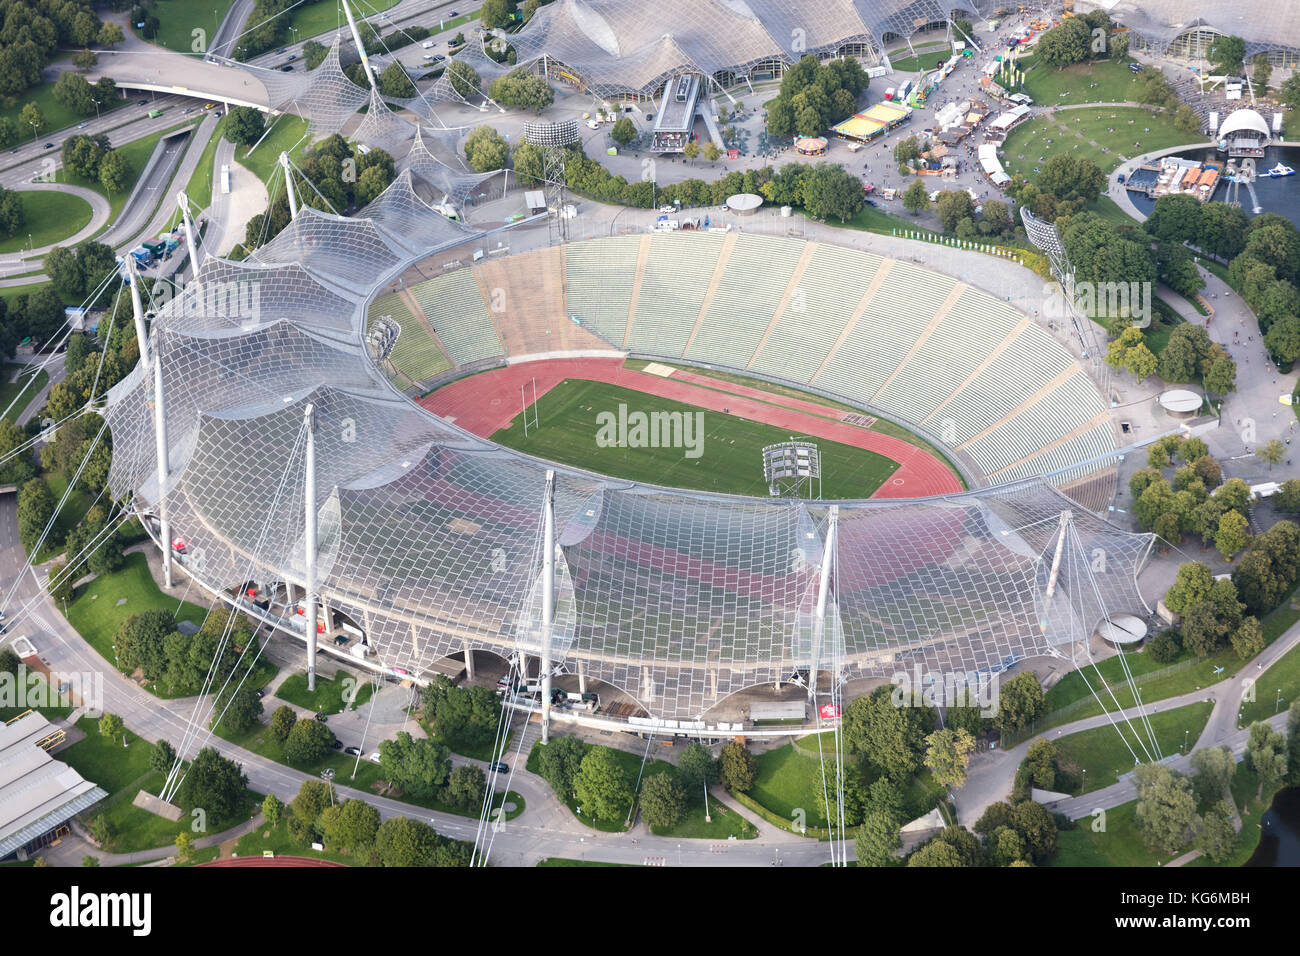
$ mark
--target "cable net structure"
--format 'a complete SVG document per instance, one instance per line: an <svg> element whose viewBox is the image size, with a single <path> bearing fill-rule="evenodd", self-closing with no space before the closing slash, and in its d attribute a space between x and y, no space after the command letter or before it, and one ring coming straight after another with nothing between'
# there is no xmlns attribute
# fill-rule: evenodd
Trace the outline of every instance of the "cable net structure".
<svg viewBox="0 0 1300 956"><path fill-rule="evenodd" d="M508 175L507 170L498 170L481 173L457 170L436 156L426 140L437 140L437 133L428 133L420 126L415 133L415 140L404 162L405 170L417 177L443 194L448 202L458 206L464 203L483 184L495 177L504 177Z"/></svg>
<svg viewBox="0 0 1300 956"><path fill-rule="evenodd" d="M1047 653L1075 658L1108 610L1145 610L1136 580L1154 538L1116 529L1041 478L930 499L832 502L744 498L650 487L549 465L478 438L406 400L391 387L364 346L365 303L418 257L464 243L476 233L439 215L415 196L407 172L354 219L305 210L248 263L207 258L184 294L157 307L151 329L167 407L167 481L159 486L153 418L154 375L140 366L111 390L105 411L114 446L110 491L131 498L150 529L164 497L178 561L203 585L266 619L240 596L249 587L292 596L306 586L304 460L299 446L305 407L314 407L318 535L317 590L327 615L343 614L362 629L370 653L387 672L424 679L438 659L472 649L513 657L543 653L560 672L578 669L619 689L654 718L699 721L729 695L800 672L832 672L834 681L889 676L906 666L969 675L997 672L1016 660ZM548 472L553 472L554 613L548 627L542 610ZM1071 561L1056 561L1065 513L1069 513ZM822 567L828 567L821 630L816 626ZM298 619L289 609L278 623L291 630Z"/></svg>
<svg viewBox="0 0 1300 956"><path fill-rule="evenodd" d="M974 0L682 0L666 0L650 5L631 0L559 0L539 8L523 29L507 37L521 64L554 63L559 73L597 96L654 95L668 77L684 72L699 72L723 82L745 78L752 72L798 61L805 53L826 56L849 52L879 62L884 45L892 39L906 39L922 28L946 23L952 11L981 16ZM478 66L478 58L492 60L478 50L473 65Z"/></svg>
<svg viewBox="0 0 1300 956"><path fill-rule="evenodd" d="M317 138L339 132L353 115L369 101L370 93L350 80L343 71L340 61L341 35L337 33L324 59L315 69L308 72L296 86L279 90L285 100L272 104L274 109L291 111L308 120L310 136Z"/></svg>

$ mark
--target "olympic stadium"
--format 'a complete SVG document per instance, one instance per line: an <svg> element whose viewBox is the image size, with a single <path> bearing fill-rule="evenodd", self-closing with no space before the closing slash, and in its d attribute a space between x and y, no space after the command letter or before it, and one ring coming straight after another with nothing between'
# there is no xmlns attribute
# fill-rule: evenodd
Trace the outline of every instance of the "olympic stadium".
<svg viewBox="0 0 1300 956"><path fill-rule="evenodd" d="M1247 59L1263 52L1274 66L1293 67L1300 63L1300 9L1289 3L1272 3L1265 0L1238 0L1232 3L1208 3L1201 0L1076 0L1074 10L1080 14L1101 8L1120 24L1131 31L1133 48L1149 50L1158 55L1204 60L1217 37L1238 36L1244 39Z"/></svg>
<svg viewBox="0 0 1300 956"><path fill-rule="evenodd" d="M919 666L936 674L992 674L1019 660L1048 654L1082 661L1088 639L1111 611L1148 612L1136 582L1154 539L1121 531L1102 517L1115 491L1115 432L1106 400L1085 368L1035 322L979 289L911 263L801 239L713 233L621 237L570 243L516 256L482 255L493 237L444 217L422 199L410 168L352 219L300 208L287 228L242 263L206 257L180 295L152 310L151 342L140 365L111 391L105 413L113 436L112 494L130 497L159 546L199 584L267 623L303 637L319 603L326 633L345 632L375 670L424 681L448 658L490 652L544 677L570 673L618 693L628 715L718 731L732 694L782 682L836 688ZM563 358L618 359L632 354L728 369L837 399L903 426L944 453L966 482L936 496L833 501L717 495L622 481L511 451L436 413L415 397L478 370L539 368ZM517 307L492 308L495 289Z"/></svg>

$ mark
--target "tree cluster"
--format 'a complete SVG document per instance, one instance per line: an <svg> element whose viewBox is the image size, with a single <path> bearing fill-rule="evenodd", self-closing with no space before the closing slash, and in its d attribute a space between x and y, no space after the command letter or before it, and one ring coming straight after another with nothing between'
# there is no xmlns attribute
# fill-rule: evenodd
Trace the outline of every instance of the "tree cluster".
<svg viewBox="0 0 1300 956"><path fill-rule="evenodd" d="M859 97L868 87L869 79L856 58L839 58L823 63L814 54L807 54L783 75L779 96L767 106L767 129L770 134L780 137L795 135L810 137L819 135L830 126L847 118L855 112Z"/></svg>

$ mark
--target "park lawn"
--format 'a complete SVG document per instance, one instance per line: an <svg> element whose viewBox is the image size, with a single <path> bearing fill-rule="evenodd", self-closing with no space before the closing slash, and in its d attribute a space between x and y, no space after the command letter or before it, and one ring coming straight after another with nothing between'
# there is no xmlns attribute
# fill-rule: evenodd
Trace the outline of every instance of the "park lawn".
<svg viewBox="0 0 1300 956"><path fill-rule="evenodd" d="M1137 221L1123 210L1116 202L1105 195L1101 195L1090 207L1090 211L1097 213L1100 217L1117 226L1128 225L1139 225Z"/></svg>
<svg viewBox="0 0 1300 956"><path fill-rule="evenodd" d="M261 142L250 147L237 146L235 152L236 161L259 177L266 185L277 166L281 152L288 152L291 158L295 158L307 148L307 121L291 114L283 114L275 120L270 132Z"/></svg>
<svg viewBox="0 0 1300 956"><path fill-rule="evenodd" d="M92 497L87 491L76 487L58 511L51 531L40 551L35 557L33 563L41 563L63 552L67 535L74 529L91 507ZM67 489L68 482L65 477L48 473L40 476L45 480L56 506Z"/></svg>
<svg viewBox="0 0 1300 956"><path fill-rule="evenodd" d="M606 383L569 379L542 395L536 405L541 425L524 436L522 413L491 438L498 443L549 460L558 461L603 474L649 484L762 497L768 493L761 466L763 446L790 440L788 430L735 416L697 409L693 406ZM699 457L687 457L685 448L658 448L600 447L597 443L597 415L602 411L616 411L624 403L630 411L702 413L703 435ZM899 464L874 452L816 438L822 462L823 494L828 498L867 498L899 468Z"/></svg>
<svg viewBox="0 0 1300 956"><path fill-rule="evenodd" d="M1078 793L1087 793L1116 783L1121 775L1132 770L1130 747L1145 761L1147 755L1133 738L1134 733L1149 747L1145 728L1135 719L1130 726L1120 724L1124 734L1122 739L1116 727L1110 724L1057 738L1051 738L1058 748L1059 760L1064 769L1083 771ZM1193 747L1205 725L1213 708L1212 702L1202 701L1182 707L1152 714L1148 718L1162 755L1185 751L1185 745Z"/></svg>
<svg viewBox="0 0 1300 956"><path fill-rule="evenodd" d="M1102 60L1072 65L1060 70L1039 63L1028 70L1023 86L1024 91L1035 100L1035 105L1048 107L1057 106L1072 106L1083 103L1135 102L1139 91L1138 75L1129 70L1127 57L1121 60Z"/></svg>
<svg viewBox="0 0 1300 956"><path fill-rule="evenodd" d="M660 759L644 758L640 755L615 748L607 748L613 753L618 764L627 778L629 785L636 787L639 779L657 773L673 771L672 765ZM576 818L586 825L602 832L625 832L628 828L624 818L613 822L593 819L589 814L582 813L576 798L564 801ZM534 744L524 767L530 772L539 775L539 766L540 754L546 745L537 740ZM646 763L642 769L643 758Z"/></svg>
<svg viewBox="0 0 1300 956"><path fill-rule="evenodd" d="M1135 815L1136 799L1105 811L1104 818L1085 817L1077 821L1077 829L1059 832L1057 840L1057 853L1049 865L1057 867L1154 867L1168 861L1157 858L1145 845ZM1094 825L1104 826L1104 830L1096 832L1092 829Z"/></svg>
<svg viewBox="0 0 1300 956"><path fill-rule="evenodd" d="M433 800L419 799L406 794L384 793L387 786L381 767L364 756L359 758L345 754L340 750L332 750L321 760L306 764L292 763L285 758L281 744L273 738L267 724L259 723L247 731L238 734L221 725L214 730L214 734L231 743L293 769L316 776L326 769L334 771L333 781L335 785L373 793L379 793L408 804L439 812L474 818L478 818L478 808L469 811ZM526 805L523 797L513 791L496 791L492 805L499 808L504 801L515 803L515 809L504 814L506 820L514 819L524 812Z"/></svg>
<svg viewBox="0 0 1300 956"><path fill-rule="evenodd" d="M61 167L56 174L56 181L79 185L94 190L107 198L110 203L110 217L104 228L108 228L116 220L157 144L162 137L196 122L191 120L114 148L129 162L132 172L121 192L108 192L97 179L93 180L78 176Z"/></svg>
<svg viewBox="0 0 1300 956"><path fill-rule="evenodd" d="M276 826L270 828L264 823L253 831L240 838L235 845L233 855L237 857L262 857L267 850L277 856L290 856L326 860L347 865L358 865L358 860L353 856L329 850L319 851L312 849L311 844L295 840L288 832L287 817L291 811L285 807Z"/></svg>
<svg viewBox="0 0 1300 956"><path fill-rule="evenodd" d="M1263 720L1289 707L1293 701L1300 699L1300 644L1297 644L1255 678L1255 700L1243 703L1238 718L1238 726L1244 728L1257 721Z"/></svg>
<svg viewBox="0 0 1300 956"><path fill-rule="evenodd" d="M342 29L346 35L347 23L340 3L327 0L317 0L294 8L290 15L290 30L297 30L293 35L294 41L303 41L321 34ZM368 0L355 9L354 16L368 20L373 14L385 11L396 5L399 0ZM382 29L386 24L381 20L377 25Z"/></svg>
<svg viewBox="0 0 1300 956"><path fill-rule="evenodd" d="M919 45L912 48L916 54L898 59L890 58L890 63L894 70L901 73L928 71L934 69L936 61L942 62L951 55L951 48L949 43L945 41Z"/></svg>
<svg viewBox="0 0 1300 956"><path fill-rule="evenodd" d="M144 42L156 44L172 51L201 56L202 52L195 52L192 47L194 42L193 29L203 29L206 42L211 41L234 0L166 0L165 3L146 3L147 10L158 18L159 28L155 38ZM132 23L130 29L139 36L138 32Z"/></svg>
<svg viewBox="0 0 1300 956"><path fill-rule="evenodd" d="M754 782L747 795L769 811L788 821L795 819L796 812L802 810L806 818L804 822L808 827L823 828L827 827L826 810L828 796L834 802L833 784L834 755L828 747L826 754L828 768L824 778L822 761L817 758L815 739L809 747L796 750L794 744L790 744L756 755L757 771Z"/></svg>
<svg viewBox="0 0 1300 956"><path fill-rule="evenodd" d="M1103 107L1063 111L1035 118L1012 130L1002 148L1004 166L1009 175L1023 175L1032 182L1045 161L1058 152L1092 160L1103 172L1109 174L1129 157L1171 147L1197 144L1197 134L1183 133L1176 128L1171 114L1154 112L1144 107Z"/></svg>
<svg viewBox="0 0 1300 956"><path fill-rule="evenodd" d="M754 839L758 836L757 827L738 813L710 795L708 808L710 820L706 822L704 801L701 794L692 800L688 797L688 805L682 820L672 828L651 827L651 832L657 836L695 839L728 840L733 838L741 840Z"/></svg>
<svg viewBox="0 0 1300 956"><path fill-rule="evenodd" d="M45 675L35 671L27 671L26 698L23 702L23 706L0 707L0 724L3 724L32 709L42 715L52 722L66 717L74 711L72 705L59 705L55 703L34 707L28 705L36 695L46 694L45 700L50 702L48 683Z"/></svg>
<svg viewBox="0 0 1300 956"><path fill-rule="evenodd" d="M541 859L535 866L539 867L631 867L637 865L610 862L581 860L565 858L548 858Z"/></svg>
<svg viewBox="0 0 1300 956"><path fill-rule="evenodd" d="M176 601L159 590L150 572L145 554L137 552L126 556L125 564L119 571L98 577L77 589L66 609L67 619L86 641L107 661L114 662L117 658L112 644L118 628L131 615L154 609L163 609L176 614L176 619L201 624L207 613L205 608L184 601L178 610ZM161 688L150 684L145 687L158 697L185 696L190 690L175 695L164 693ZM258 668L273 667L268 663L259 661Z"/></svg>
<svg viewBox="0 0 1300 956"><path fill-rule="evenodd" d="M83 813L83 822L104 814L113 825L114 833L104 849L110 852L132 852L170 845L182 830L190 832L191 818L185 815L180 822L172 822L134 806L132 802L141 788L156 794L164 782L164 775L149 768L149 759L154 745L127 730L126 734L127 746L123 748L120 738L108 739L100 737L97 720L84 716L77 725L87 736L58 753L58 759L72 767L84 778L97 784L109 794L108 798ZM211 819L206 820L208 832L219 832L244 820L237 812L231 820ZM249 810L260 796L249 792Z"/></svg>
<svg viewBox="0 0 1300 956"><path fill-rule="evenodd" d="M358 681L356 677L346 674L340 674L333 680L317 674L315 693L308 691L305 671L287 677L275 691L275 696L303 708L329 715L342 713L346 709L354 710L365 703L373 696L374 686L369 680ZM353 694L353 699L349 707L345 699L345 694Z"/></svg>
<svg viewBox="0 0 1300 956"><path fill-rule="evenodd" d="M27 366L16 363L6 363L4 367L4 380L0 385L0 410L9 409L3 416L6 421L15 422L35 397L45 388L49 380L48 372L42 369L35 373L35 382L31 383L32 373ZM15 380L10 381L10 377L19 374ZM23 397L18 398L20 391ZM12 408L8 407L15 402Z"/></svg>
<svg viewBox="0 0 1300 956"><path fill-rule="evenodd" d="M27 142L32 128L21 124L19 118L22 108L30 102L35 104L45 119L45 125L41 132L31 139L36 139L81 123L95 116L93 110L90 117L67 108L54 97L55 82L47 81L9 97L0 98L0 117L9 118L19 129L21 142ZM132 100L115 99L100 108L100 115L129 104Z"/></svg>
<svg viewBox="0 0 1300 956"><path fill-rule="evenodd" d="M1189 667L1139 682L1138 689L1143 701L1148 703L1177 696L1209 686L1232 677L1249 662L1242 660L1230 646ZM1038 726L1039 730L1102 713L1102 708L1095 699L1081 707L1071 706L1092 696L1078 671L1066 675L1046 693L1048 713ZM1292 597L1260 620L1266 645L1270 645L1300 619L1300 608L1293 607L1296 591ZM1120 686L1124 679L1118 655L1098 663L1097 668L1113 690L1120 706L1127 707L1134 705L1132 691L1126 686ZM1162 665L1153 661L1144 653L1126 655L1129 668L1135 677L1194 659L1192 654L1185 652L1170 665ZM1087 679L1107 703L1107 710L1113 710L1114 703L1101 687L1093 666L1087 665ZM1213 673L1220 666L1223 673Z"/></svg>
<svg viewBox="0 0 1300 956"><path fill-rule="evenodd" d="M667 365L723 382L738 384L766 392L773 396L770 403L778 407L785 407L778 398L787 397L820 404L832 410L861 414L863 409L821 395L723 370L695 368L686 364L628 358L624 363L625 368L641 371L651 364ZM967 483L943 452L896 423L873 415L875 421L867 430L898 438L924 450L946 464L965 489ZM720 387L716 390L726 391Z"/></svg>
<svg viewBox="0 0 1300 956"><path fill-rule="evenodd" d="M223 114L210 138L184 191L196 210L205 210L212 204L214 173L215 153L224 131L226 118Z"/></svg>
<svg viewBox="0 0 1300 956"><path fill-rule="evenodd" d="M48 190L25 190L18 193L25 215L25 221L16 235L0 241L0 255L56 244L76 234L90 222L93 214L90 204L79 196Z"/></svg>

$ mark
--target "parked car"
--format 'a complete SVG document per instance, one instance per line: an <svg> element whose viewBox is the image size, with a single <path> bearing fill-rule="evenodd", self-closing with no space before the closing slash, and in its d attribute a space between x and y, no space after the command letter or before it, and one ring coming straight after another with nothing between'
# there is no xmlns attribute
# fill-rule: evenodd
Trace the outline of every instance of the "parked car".
<svg viewBox="0 0 1300 956"><path fill-rule="evenodd" d="M1141 72L1141 65L1136 62L1131 62L1127 65L1131 72L1137 73Z"/></svg>
<svg viewBox="0 0 1300 956"><path fill-rule="evenodd" d="M47 142L43 148L48 150L54 148L55 144L51 142Z"/></svg>
<svg viewBox="0 0 1300 956"><path fill-rule="evenodd" d="M380 763L380 755L378 751L370 753L367 759L377 764Z"/></svg>
<svg viewBox="0 0 1300 956"><path fill-rule="evenodd" d="M281 72L288 72L293 70L295 68L290 64L285 64L279 68Z"/></svg>
<svg viewBox="0 0 1300 956"><path fill-rule="evenodd" d="M494 773L503 774L509 774L509 767L505 763L497 761L489 764L489 770Z"/></svg>
<svg viewBox="0 0 1300 956"><path fill-rule="evenodd" d="M298 55L294 54L290 54L288 58L288 62L292 62L296 60Z"/></svg>
<svg viewBox="0 0 1300 956"><path fill-rule="evenodd" d="M339 741L336 737L331 744L332 749L337 750L341 750L343 746L340 740Z"/></svg>
<svg viewBox="0 0 1300 956"><path fill-rule="evenodd" d="M351 756L361 756L361 750L358 748L353 746L349 746L344 748L344 754Z"/></svg>

